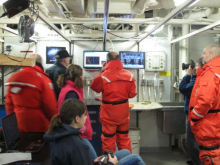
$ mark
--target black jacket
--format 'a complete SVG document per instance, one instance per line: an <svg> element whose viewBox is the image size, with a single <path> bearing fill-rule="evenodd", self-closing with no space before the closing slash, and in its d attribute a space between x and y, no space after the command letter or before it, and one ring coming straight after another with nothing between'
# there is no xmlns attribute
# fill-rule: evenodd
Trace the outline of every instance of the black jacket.
<svg viewBox="0 0 220 165"><path fill-rule="evenodd" d="M79 136L81 132L77 129L65 124L61 124L61 126L57 129L55 134L52 135L48 133L45 133L44 138L46 140L51 142L50 161L50 165L93 165L93 163L90 159L89 150L89 148Z"/></svg>
<svg viewBox="0 0 220 165"><path fill-rule="evenodd" d="M56 63L52 66L47 69L46 70L47 75L48 73L50 80L51 78L52 84L53 82L54 90L58 101L58 99L61 88L59 88L56 81L57 81L59 75L61 74L65 74L66 72L66 67L60 63L56 62L58 63Z"/></svg>

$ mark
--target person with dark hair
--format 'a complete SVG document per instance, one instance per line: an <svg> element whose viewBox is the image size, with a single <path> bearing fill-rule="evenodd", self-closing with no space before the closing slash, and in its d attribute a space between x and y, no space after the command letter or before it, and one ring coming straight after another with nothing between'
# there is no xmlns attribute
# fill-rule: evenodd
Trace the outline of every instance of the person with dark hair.
<svg viewBox="0 0 220 165"><path fill-rule="evenodd" d="M83 72L82 68L78 65L70 64L67 68L66 73L64 74L59 75L57 82L59 88L61 88L61 91L59 95L58 102L58 111L64 101L70 98L78 99L83 102ZM81 135L82 139L90 146L90 155L92 156L91 159L95 159L97 156L97 155L94 149L89 141L90 140L92 139L92 134L93 130L92 129L89 115L87 110L86 116L87 114L87 118L85 124L85 125L81 130L82 134Z"/></svg>
<svg viewBox="0 0 220 165"><path fill-rule="evenodd" d="M109 52L107 55L107 61L106 65L103 65L103 72L98 75L98 76L94 78L91 84L91 89L98 93L102 92L102 103L100 109L100 114L99 118L102 125L102 133L101 137L102 141L102 151L107 150L111 150L109 151L115 152L115 142L116 142L119 150L124 149L128 149L131 153L131 143L130 138L128 134L129 130L129 119L130 119L128 98L134 98L137 94L135 80L132 74L127 70L123 69L123 65L121 61L118 54L114 52Z"/></svg>
<svg viewBox="0 0 220 165"><path fill-rule="evenodd" d="M46 72L49 76L49 77L53 83L54 90L56 95L57 100L58 100L59 94L61 89L57 86L58 75L59 76L61 74L65 74L66 70L66 68L69 64L71 55L70 57L69 53L65 50L61 50L57 52L56 57L56 63L52 66L47 69L46 68Z"/></svg>
<svg viewBox="0 0 220 165"><path fill-rule="evenodd" d="M199 58L197 61L194 69L193 70L190 64L189 67L186 71L187 73L183 78L179 85L179 90L184 96L185 105L184 106L184 111L186 115L186 143L189 150L190 159L192 160L188 161L187 160L187 164L194 165L202 165L202 163L199 158L199 147L194 135L191 130L190 125L190 124L188 121L188 115L189 103L191 94L196 78L198 68L202 68L203 64L202 62L202 58Z"/></svg>
<svg viewBox="0 0 220 165"><path fill-rule="evenodd" d="M97 157L93 160L89 159L91 158L88 144L83 141L80 136L81 133L80 130L84 125L86 121L87 115L86 105L79 100L75 99L67 99L62 105L60 109L59 114L54 116L52 119L47 133L45 133L44 138L47 141L51 142L50 159L50 165L89 165L98 164L102 156ZM115 153L113 158L109 153L108 155L108 159L107 165L145 165L145 164L139 155L135 154L130 154L129 150L122 150Z"/></svg>
<svg viewBox="0 0 220 165"><path fill-rule="evenodd" d="M29 58L35 58L36 64L32 67L23 67L22 70L14 74L10 77L5 85L8 87L6 95L5 105L7 114L16 113L19 131L22 132L46 132L48 128L51 119L57 112L57 103L55 94L53 89L51 80L47 76L47 74L43 72L42 59L39 54L32 54Z"/></svg>
<svg viewBox="0 0 220 165"><path fill-rule="evenodd" d="M191 129L195 136L196 140L199 145L200 152L199 156L201 161L206 165L220 165L220 122L219 124L220 118L220 84L220 46L215 44L212 45L209 45L205 47L201 56L204 64L202 68L198 70L197 76L192 92L189 105L189 112L188 119L190 123Z"/></svg>

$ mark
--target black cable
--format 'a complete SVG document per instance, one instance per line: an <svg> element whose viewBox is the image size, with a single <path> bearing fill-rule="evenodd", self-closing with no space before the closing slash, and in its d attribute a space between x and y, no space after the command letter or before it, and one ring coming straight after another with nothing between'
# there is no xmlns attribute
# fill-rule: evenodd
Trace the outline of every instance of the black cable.
<svg viewBox="0 0 220 165"><path fill-rule="evenodd" d="M1 18L7 15L7 13L3 13L0 17Z"/></svg>
<svg viewBox="0 0 220 165"><path fill-rule="evenodd" d="M95 50L95 49L99 43L99 40L96 45L93 50Z"/></svg>
<svg viewBox="0 0 220 165"><path fill-rule="evenodd" d="M141 35L146 33L148 32L145 32L141 34L134 37L126 38L128 37L123 37L119 36L107 31L107 33L108 33L114 36L121 38L127 39L136 38ZM81 25L89 29L95 30L98 31L103 31L101 30L95 29L88 27L84 25Z"/></svg>
<svg viewBox="0 0 220 165"><path fill-rule="evenodd" d="M4 75L5 76L6 76L12 73L21 68L23 68L21 67L23 66L19 67L12 71Z"/></svg>
<svg viewBox="0 0 220 165"><path fill-rule="evenodd" d="M125 39L136 39L140 36L146 33L147 33L149 32L144 32L139 35L132 37L122 37L107 31L107 33L108 33L116 37L122 38ZM84 25L81 25L89 29L90 29L98 31L103 31L101 30L95 29L88 27ZM167 24L165 27L164 25L164 28L168 26Z"/></svg>
<svg viewBox="0 0 220 165"><path fill-rule="evenodd" d="M29 47L27 51L26 52L26 53L22 61L17 60L12 58L8 56L11 51L9 51L8 55L7 55L3 53L5 56L11 60L18 62L23 62L26 57L28 51L29 51L30 47L30 43L28 43L29 45Z"/></svg>

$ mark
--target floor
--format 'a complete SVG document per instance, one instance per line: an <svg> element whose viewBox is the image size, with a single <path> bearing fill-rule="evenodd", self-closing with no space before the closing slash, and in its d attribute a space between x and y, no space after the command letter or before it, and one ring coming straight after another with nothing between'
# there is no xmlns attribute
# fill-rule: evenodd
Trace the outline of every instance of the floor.
<svg viewBox="0 0 220 165"><path fill-rule="evenodd" d="M147 165L187 165L186 161L190 159L179 149L172 149L172 151L170 150L159 151L145 152L140 152L140 155L146 164Z"/></svg>

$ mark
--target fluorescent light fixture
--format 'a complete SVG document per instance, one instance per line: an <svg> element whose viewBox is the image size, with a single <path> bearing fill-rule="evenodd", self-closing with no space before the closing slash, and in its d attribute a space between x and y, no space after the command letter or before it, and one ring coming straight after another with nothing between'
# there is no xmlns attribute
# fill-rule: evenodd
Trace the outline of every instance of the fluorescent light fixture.
<svg viewBox="0 0 220 165"><path fill-rule="evenodd" d="M184 3L186 0L174 0L174 4L176 8L177 7ZM201 0L197 0L188 7L190 7L194 5L195 4Z"/></svg>
<svg viewBox="0 0 220 165"><path fill-rule="evenodd" d="M2 6L4 2L8 1L6 0L1 0L0 2L0 6Z"/></svg>
<svg viewBox="0 0 220 165"><path fill-rule="evenodd" d="M184 3L186 0L174 0L174 4L176 8L177 7Z"/></svg>
<svg viewBox="0 0 220 165"><path fill-rule="evenodd" d="M190 7L196 4L196 3L200 1L201 0L197 0L188 7Z"/></svg>
<svg viewBox="0 0 220 165"><path fill-rule="evenodd" d="M196 34L200 33L209 29L220 25L220 20L216 22L204 27L200 29L190 33L186 35L180 37L171 41L171 43L174 43L182 40L192 36Z"/></svg>

